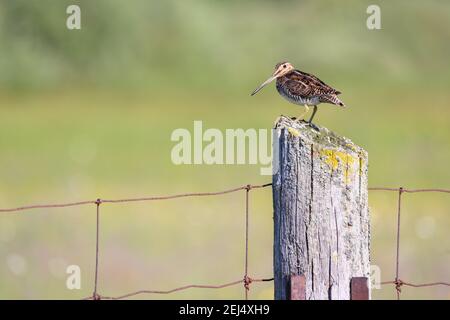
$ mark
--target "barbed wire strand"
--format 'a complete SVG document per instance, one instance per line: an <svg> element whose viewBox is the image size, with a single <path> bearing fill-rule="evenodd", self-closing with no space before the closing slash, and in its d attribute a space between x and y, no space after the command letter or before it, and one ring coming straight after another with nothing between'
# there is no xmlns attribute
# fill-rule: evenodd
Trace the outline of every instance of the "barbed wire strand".
<svg viewBox="0 0 450 320"><path fill-rule="evenodd" d="M115 300L128 298L143 294L168 294L193 288L210 289L221 289L243 283L245 290L245 299L248 300L248 293L251 283L256 282L274 281L274 278L252 279L248 274L249 236L249 194L251 189L255 189L264 188L272 185L272 183L258 185L247 185L216 192L187 193L171 195L155 196L133 198L115 199L100 199L75 202L51 204L40 204L23 206L14 208L0 209L0 213L7 213L20 212L35 209L43 209L71 207L96 204L96 230L95 253L95 265L94 286L93 295L83 300L93 300L108 299ZM189 197L197 197L222 195L237 192L245 189L245 252L244 275L243 279L223 284L215 285L190 284L168 290L140 290L115 297L107 296L101 296L98 292L99 262L100 205L104 203L123 203L145 201L149 201L166 200ZM450 193L450 189L441 189L437 188L425 189L408 189L401 187L397 188L385 187L372 187L368 190L375 191L398 192L397 217L396 248L396 271L394 280L381 282L381 285L394 284L397 295L399 301L402 286L407 286L416 288L440 286L450 286L449 282L416 283L406 282L400 279L400 242L401 220L402 198L403 193L416 193L433 192Z"/></svg>
<svg viewBox="0 0 450 320"><path fill-rule="evenodd" d="M78 206L90 204L95 204L95 201L81 201L79 202L68 203L58 204L46 204L32 205L6 209L0 209L0 212L6 213L15 212L34 209L58 208L60 208Z"/></svg>
<svg viewBox="0 0 450 320"><path fill-rule="evenodd" d="M382 285L393 284L396 291L397 300L400 300L402 286L407 286L417 288L427 287L442 286L450 286L450 283L444 282L423 283L419 284L410 283L405 281L401 280L399 271L400 267L400 243L401 221L402 199L403 193L414 193L433 192L450 193L450 190L444 189L408 189L401 187L397 188L375 187L373 188L369 188L369 190L376 191L394 191L398 193L397 211L397 215L396 248L396 259L395 264L396 268L395 275L395 279L390 281L386 281L379 283Z"/></svg>
<svg viewBox="0 0 450 320"><path fill-rule="evenodd" d="M249 248L248 244L249 240L249 194L251 189L256 189L271 186L270 182L269 184L259 185L249 185L244 186L217 192L180 194L178 195L153 197L136 198L113 200L105 200L97 199L95 203L97 204L96 251L95 277L94 282L94 291L93 296L85 299L94 300L106 299L115 300L129 298L138 295L147 293L160 294L167 294L192 288L217 289L225 288L231 286L241 283L244 283L245 300L248 300L248 290L249 292L251 282L273 281L273 278L265 279L253 279L248 276L248 262ZM164 291L158 290L141 290L123 295L118 297L111 297L101 296L97 293L98 273L99 237L99 208L101 203L116 203L138 201L146 201L181 198L182 197L205 196L220 195L239 191L241 190L245 190L245 254L244 277L242 280L232 282L220 285L202 285L192 284Z"/></svg>
<svg viewBox="0 0 450 320"><path fill-rule="evenodd" d="M399 280L399 268L400 246L401 216L401 204L403 189L401 186L398 190L398 201L397 222L397 230L396 251L396 276L395 280L396 282L397 300L400 300L401 286Z"/></svg>
<svg viewBox="0 0 450 320"><path fill-rule="evenodd" d="M251 189L251 185L247 185L245 196L245 257L244 278L244 284L245 300L248 300L248 294L250 282L248 276L248 253L249 231L249 193Z"/></svg>
<svg viewBox="0 0 450 320"><path fill-rule="evenodd" d="M450 193L450 189L440 189L436 188L428 189L410 189L402 188L403 191L401 192L406 193L418 193L431 192ZM371 187L367 189L371 191L387 191L398 192L399 190L399 188L384 187Z"/></svg>
<svg viewBox="0 0 450 320"><path fill-rule="evenodd" d="M244 279L240 279L235 281L223 284L217 285L213 285L191 284L187 285L167 290L141 290L114 297L108 296L101 296L101 299L106 300L119 300L143 294L170 294L176 292L182 291L193 288L208 289L220 289L229 287L244 283ZM269 282L275 280L272 278L268 278L256 279L250 278L252 282ZM83 299L84 300L93 300L92 295Z"/></svg>
<svg viewBox="0 0 450 320"><path fill-rule="evenodd" d="M415 284L407 282L406 282L399 280L401 281L401 285L413 287L418 288L424 287L443 286L450 286L450 283L444 282L425 283L419 284ZM391 284L396 284L398 283L394 280L392 281L387 281L379 283L382 285Z"/></svg>
<svg viewBox="0 0 450 320"><path fill-rule="evenodd" d="M222 195L239 191L247 189L249 185L245 185L235 188L229 189L222 191L212 192L190 193L177 194L173 195L158 196L154 196L134 198L114 199L102 199L101 202L104 203L120 203L133 202L146 201L167 200L188 197L196 197L209 196ZM13 208L0 209L0 211L5 213L22 211L34 209L61 208L74 206L78 206L90 204L96 204L98 200L86 200L88 201L71 202L67 203L53 204L43 204L31 205ZM250 185L252 189L256 189L263 188L273 185L270 183L259 185Z"/></svg>
<svg viewBox="0 0 450 320"><path fill-rule="evenodd" d="M99 252L99 238L100 218L100 206L102 202L101 199L97 199L96 202L96 233L95 254L95 269L94 286L93 299L95 300L99 300L100 298L97 291L98 279L98 272Z"/></svg>

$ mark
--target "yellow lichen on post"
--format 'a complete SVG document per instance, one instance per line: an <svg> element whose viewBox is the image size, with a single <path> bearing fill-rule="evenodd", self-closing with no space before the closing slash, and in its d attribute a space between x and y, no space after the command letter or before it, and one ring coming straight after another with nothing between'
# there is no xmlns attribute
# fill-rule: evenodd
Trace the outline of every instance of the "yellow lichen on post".
<svg viewBox="0 0 450 320"><path fill-rule="evenodd" d="M324 161L330 168L333 171L337 170L340 164L346 167L343 168L345 180L346 184L348 184L349 179L353 174L352 166L356 160L353 156L345 152L331 149L323 149L320 151L320 155L324 160Z"/></svg>
<svg viewBox="0 0 450 320"><path fill-rule="evenodd" d="M289 133L294 136L297 137L300 135L300 132L297 130L291 127L289 127L288 130Z"/></svg>

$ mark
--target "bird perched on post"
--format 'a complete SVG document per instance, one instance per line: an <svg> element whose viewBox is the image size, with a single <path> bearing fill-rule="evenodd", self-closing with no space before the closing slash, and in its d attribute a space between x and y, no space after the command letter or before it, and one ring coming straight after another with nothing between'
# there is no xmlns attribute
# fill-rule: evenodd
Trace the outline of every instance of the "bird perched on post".
<svg viewBox="0 0 450 320"><path fill-rule="evenodd" d="M314 107L313 113L307 123L317 130L319 129L312 123L312 121L317 111L317 105L321 103L327 103L345 107L344 103L337 97L341 92L326 84L314 75L297 70L288 62L283 62L276 64L275 69L271 77L261 84L258 88L253 91L252 96L258 92L264 87L276 79L276 87L279 94L292 103L305 106L305 112L300 116L303 117L309 110L309 105Z"/></svg>

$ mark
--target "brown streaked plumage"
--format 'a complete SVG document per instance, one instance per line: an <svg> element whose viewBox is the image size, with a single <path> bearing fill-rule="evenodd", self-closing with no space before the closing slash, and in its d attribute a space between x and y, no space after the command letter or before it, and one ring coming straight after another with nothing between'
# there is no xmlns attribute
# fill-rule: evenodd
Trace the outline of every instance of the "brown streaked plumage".
<svg viewBox="0 0 450 320"><path fill-rule="evenodd" d="M327 103L345 107L344 103L337 97L341 92L324 83L322 80L311 74L297 70L288 62L282 62L275 65L275 70L271 77L264 82L251 94L252 96L261 90L265 86L276 79L276 87L279 94L289 101L295 104L304 105L306 109L305 113L309 110L309 106L314 106L314 110L312 115L308 122L312 125L312 120L317 110L317 105L321 103Z"/></svg>

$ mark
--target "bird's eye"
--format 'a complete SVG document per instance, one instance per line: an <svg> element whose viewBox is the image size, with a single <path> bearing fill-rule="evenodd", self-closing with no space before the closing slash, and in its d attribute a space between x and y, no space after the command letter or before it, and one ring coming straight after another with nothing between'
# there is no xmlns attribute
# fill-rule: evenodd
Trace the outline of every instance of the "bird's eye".
<svg viewBox="0 0 450 320"><path fill-rule="evenodd" d="M283 65L283 68L286 68L286 65Z"/></svg>

